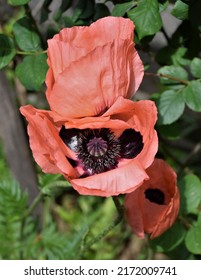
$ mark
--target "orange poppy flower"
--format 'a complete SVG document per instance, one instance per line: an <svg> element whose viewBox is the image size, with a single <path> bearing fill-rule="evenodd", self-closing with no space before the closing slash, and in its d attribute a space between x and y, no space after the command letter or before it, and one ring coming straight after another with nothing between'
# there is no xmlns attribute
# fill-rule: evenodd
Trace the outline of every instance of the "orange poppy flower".
<svg viewBox="0 0 201 280"><path fill-rule="evenodd" d="M76 27L64 29L52 39L48 41L48 60L49 68L46 79L47 89L46 95L51 111L39 110L29 105L20 108L21 112L29 122L28 129L30 144L35 159L44 172L51 173L61 173L80 194L107 196L117 195L121 193L131 192L145 180L149 178L144 170L151 165L158 148L158 140L154 127L157 117L156 105L151 101L143 101L135 102L128 100L136 91L143 77L143 65L134 47L133 40L133 34L134 24L128 19L108 17L96 22L89 27Z"/></svg>
<svg viewBox="0 0 201 280"><path fill-rule="evenodd" d="M155 105L152 101L143 101L135 102L119 97L115 103L101 116L93 117L88 117L79 119L65 120L55 112L39 110L29 105L21 107L21 112L27 119L29 123L28 127L28 131L30 139L30 145L35 159L44 172L51 173L62 173L66 179L70 181L73 187L81 194L104 196L110 196L133 191L138 186L145 180L149 178L145 170L152 163L158 147L158 141L156 132L154 126L157 117L157 113Z"/></svg>
<svg viewBox="0 0 201 280"><path fill-rule="evenodd" d="M134 192L127 194L125 200L126 216L128 223L131 227L133 231L138 237L143 238L145 233L149 233L152 239L160 235L172 226L178 214L179 208L179 193L176 180L176 175L172 168L164 161L159 159L155 159L153 163L146 171L150 178L149 180L145 182L138 188Z"/></svg>
<svg viewBox="0 0 201 280"><path fill-rule="evenodd" d="M119 96L131 98L138 88L142 80L144 72L144 67L134 46L133 37L134 25L131 20L118 17L107 17L99 20L87 27L79 27L65 28L58 34L48 41L48 62L49 68L46 79L47 89L46 96L51 109L66 118L75 118L99 115L112 105Z"/></svg>

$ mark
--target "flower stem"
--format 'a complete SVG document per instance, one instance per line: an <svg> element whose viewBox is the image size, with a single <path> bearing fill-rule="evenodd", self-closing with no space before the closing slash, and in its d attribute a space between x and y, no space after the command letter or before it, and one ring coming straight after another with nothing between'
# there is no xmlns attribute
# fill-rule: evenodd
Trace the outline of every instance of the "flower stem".
<svg viewBox="0 0 201 280"><path fill-rule="evenodd" d="M124 208L121 204L117 196L113 196L112 198L113 200L119 215L119 216L123 216L124 210Z"/></svg>
<svg viewBox="0 0 201 280"><path fill-rule="evenodd" d="M41 192L39 192L39 193L35 198L32 203L29 207L25 213L25 214L23 218L25 218L29 216L39 203L41 201L43 197L43 193Z"/></svg>
<svg viewBox="0 0 201 280"><path fill-rule="evenodd" d="M117 216L113 222L101 232L96 236L87 242L86 243L81 249L82 253L85 250L89 249L92 245L96 243L106 236L113 228L121 222L122 218L122 216Z"/></svg>
<svg viewBox="0 0 201 280"><path fill-rule="evenodd" d="M171 80L176 81L187 86L189 84L188 81L184 80L183 80L179 78L164 74L160 73L159 74L155 73L145 72L145 75L149 76L153 76L166 78Z"/></svg>
<svg viewBox="0 0 201 280"><path fill-rule="evenodd" d="M47 50L45 50L41 51L32 52L24 51L17 51L16 53L20 55L38 55L42 54L47 53Z"/></svg>
<svg viewBox="0 0 201 280"><path fill-rule="evenodd" d="M108 226L101 232L96 236L87 242L81 248L81 255L82 253L82 252L88 249L94 244L99 241L103 238L116 226L122 221L124 212L124 208L121 204L117 196L113 196L115 197L112 197L115 205L117 209L118 213L118 215L110 225Z"/></svg>

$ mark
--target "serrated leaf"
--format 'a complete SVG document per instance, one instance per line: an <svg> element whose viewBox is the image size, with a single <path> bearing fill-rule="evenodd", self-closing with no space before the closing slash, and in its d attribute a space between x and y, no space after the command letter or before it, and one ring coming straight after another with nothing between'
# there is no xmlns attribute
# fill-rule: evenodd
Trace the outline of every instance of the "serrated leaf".
<svg viewBox="0 0 201 280"><path fill-rule="evenodd" d="M193 59L190 65L190 69L193 76L197 78L201 78L201 59L196 57L196 58Z"/></svg>
<svg viewBox="0 0 201 280"><path fill-rule="evenodd" d="M159 252L169 252L173 250L184 240L185 234L185 230L181 224L177 222L175 222L175 224L167 231L159 237L158 237L151 241L151 246L156 250Z"/></svg>
<svg viewBox="0 0 201 280"><path fill-rule="evenodd" d="M42 54L38 55L26 56L23 60L23 62L17 65L16 70L16 74L18 78L25 87L27 90L34 91L38 91L40 90L42 85L45 80L46 73L48 68L46 60L47 60L47 58L45 54Z"/></svg>
<svg viewBox="0 0 201 280"><path fill-rule="evenodd" d="M162 124L170 124L177 120L182 114L184 110L185 106L185 101L184 103L183 95L180 91L168 90L164 92L163 92L159 101L159 106L158 106L160 122Z"/></svg>
<svg viewBox="0 0 201 280"><path fill-rule="evenodd" d="M129 2L118 4L115 5L112 11L112 16L123 16L131 9L135 6L136 6L136 1L131 1Z"/></svg>
<svg viewBox="0 0 201 280"><path fill-rule="evenodd" d="M196 81L191 81L187 87L183 90L185 101L188 107L192 110L196 112L201 112L201 82L194 80Z"/></svg>
<svg viewBox="0 0 201 280"><path fill-rule="evenodd" d="M192 174L188 175L186 175L180 182L179 184L180 188L181 204L180 211L183 213L194 213L201 202L201 184L200 180L196 175Z"/></svg>
<svg viewBox="0 0 201 280"><path fill-rule="evenodd" d="M21 50L26 51L33 51L40 50L41 48L41 41L39 36L36 32L35 29L30 20L28 17L23 17L16 22L13 27L13 31L15 38L17 44Z"/></svg>
<svg viewBox="0 0 201 280"><path fill-rule="evenodd" d="M162 26L162 22L161 17L159 12L159 8L158 1L156 0L141 0L139 1L138 2L138 6L134 8L128 12L128 17L133 21L136 26L136 31L140 40L145 37L151 35L152 35L158 32Z"/></svg>
<svg viewBox="0 0 201 280"><path fill-rule="evenodd" d="M172 15L181 20L183 20L188 19L189 7L189 5L188 5L182 1L181 0L177 0L174 6L172 11L171 12Z"/></svg>
<svg viewBox="0 0 201 280"><path fill-rule="evenodd" d="M182 80L180 81L184 80L187 81L188 79L188 73L183 68L179 66L175 66L171 65L172 66L165 66L159 69L158 74L161 74L166 76L168 77L160 77L161 83L164 84L179 84L182 83L174 79L175 78ZM172 79L167 76L173 77L174 78Z"/></svg>
<svg viewBox="0 0 201 280"><path fill-rule="evenodd" d="M198 220L198 221L194 223L187 233L185 240L185 243L187 248L191 253L196 254L200 254L201 256L201 215L199 215Z"/></svg>
<svg viewBox="0 0 201 280"><path fill-rule="evenodd" d="M8 65L11 60L12 60L16 53L16 50L14 46L13 40L9 37L3 34L0 34L0 69L1 69Z"/></svg>
<svg viewBox="0 0 201 280"><path fill-rule="evenodd" d="M30 2L30 0L8 0L8 2L10 5L17 6L24 5Z"/></svg>

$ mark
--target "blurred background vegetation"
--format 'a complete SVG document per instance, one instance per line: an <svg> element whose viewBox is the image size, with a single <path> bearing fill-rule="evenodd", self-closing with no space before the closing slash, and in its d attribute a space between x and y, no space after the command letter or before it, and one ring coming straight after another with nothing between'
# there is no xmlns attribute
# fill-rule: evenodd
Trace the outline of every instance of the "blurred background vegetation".
<svg viewBox="0 0 201 280"><path fill-rule="evenodd" d="M201 40L201 19L200 14L201 0L141 0L135 1L55 0L0 0L0 150L0 259L201 259L201 140L200 134L201 124ZM26 133L26 125L18 110L21 105L30 104L43 109L47 108L44 82L47 69L46 58L47 39L59 32L62 28L89 24L98 19L110 15L128 17L135 22L135 43L146 69L144 80L134 99L152 99L157 103L159 119L156 126L160 143L157 156L166 160L177 172L181 198L181 206L179 216L174 226L160 237L150 241L148 237L144 240L137 239L123 220L113 227L117 212L112 198L91 197L78 195L60 175L43 174L38 166L33 162ZM109 230L107 235L100 239L105 227ZM100 240L91 245L90 241L96 236ZM123 196L120 198L123 204Z"/></svg>

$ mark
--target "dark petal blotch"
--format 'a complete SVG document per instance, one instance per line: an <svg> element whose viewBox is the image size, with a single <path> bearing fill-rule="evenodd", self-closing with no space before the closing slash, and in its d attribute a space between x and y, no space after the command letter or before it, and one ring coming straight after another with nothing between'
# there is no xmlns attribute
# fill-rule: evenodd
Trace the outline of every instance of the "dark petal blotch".
<svg viewBox="0 0 201 280"><path fill-rule="evenodd" d="M145 198L149 200L151 202L161 205L163 205L165 201L165 196L163 192L161 190L157 189L147 189L145 192Z"/></svg>
<svg viewBox="0 0 201 280"><path fill-rule="evenodd" d="M119 138L121 147L121 157L123 158L130 159L134 158L142 151L143 147L142 135L138 132L137 132L133 129L126 129Z"/></svg>

